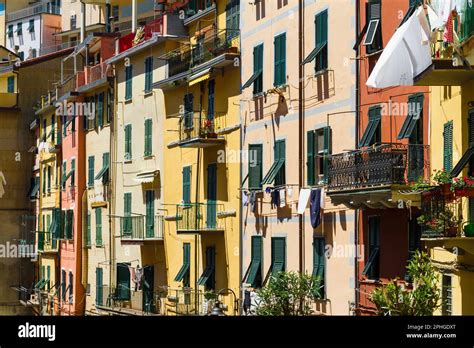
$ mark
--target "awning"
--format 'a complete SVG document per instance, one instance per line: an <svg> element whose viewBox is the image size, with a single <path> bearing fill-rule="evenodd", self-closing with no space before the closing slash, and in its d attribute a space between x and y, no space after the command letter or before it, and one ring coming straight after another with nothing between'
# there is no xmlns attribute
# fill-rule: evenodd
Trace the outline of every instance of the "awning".
<svg viewBox="0 0 474 348"><path fill-rule="evenodd" d="M267 174L262 181L262 184L268 184L274 181L277 174L282 167L285 162L285 159L281 158L274 162Z"/></svg>
<svg viewBox="0 0 474 348"><path fill-rule="evenodd" d="M158 176L159 172L159 170L153 170L155 171L150 171L139 173L133 180L139 183L149 183L153 182L156 176Z"/></svg>
<svg viewBox="0 0 474 348"><path fill-rule="evenodd" d="M423 6L420 6L410 18L400 27L396 31L385 48L366 83L367 86L375 88L381 88L404 85L414 85L414 78L427 69L432 63L430 40L429 24L424 12Z"/></svg>
<svg viewBox="0 0 474 348"><path fill-rule="evenodd" d="M189 86L192 86L206 80L210 78L211 75L210 70L212 69L208 68L210 69L206 69L196 74L189 77L188 82Z"/></svg>
<svg viewBox="0 0 474 348"><path fill-rule="evenodd" d="M457 177L462 171L469 162L474 155L474 145L471 145L466 151L451 172L451 177Z"/></svg>

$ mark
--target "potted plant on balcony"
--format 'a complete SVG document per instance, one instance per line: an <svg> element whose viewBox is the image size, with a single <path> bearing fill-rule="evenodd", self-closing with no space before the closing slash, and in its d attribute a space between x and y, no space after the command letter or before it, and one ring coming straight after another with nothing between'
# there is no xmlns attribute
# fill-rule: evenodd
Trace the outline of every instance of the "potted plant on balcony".
<svg viewBox="0 0 474 348"><path fill-rule="evenodd" d="M410 189L413 191L421 192L429 189L430 187L430 183L427 181L421 176L414 182L410 183Z"/></svg>
<svg viewBox="0 0 474 348"><path fill-rule="evenodd" d="M217 134L215 133L214 124L214 120L210 119L205 119L207 120L204 120L203 126L201 130L201 136L204 138L213 138L217 137Z"/></svg>
<svg viewBox="0 0 474 348"><path fill-rule="evenodd" d="M214 291L210 290L212 291L207 291L204 293L204 297L203 310L204 313L209 313L212 309L214 306L215 301L218 299L218 296Z"/></svg>
<svg viewBox="0 0 474 348"><path fill-rule="evenodd" d="M433 174L433 179L436 184L440 186L443 194L448 195L450 194L450 189L453 181L449 173L443 169L444 170L436 170L434 176Z"/></svg>
<svg viewBox="0 0 474 348"><path fill-rule="evenodd" d="M460 221L454 214L450 209L445 208L435 216L423 215L417 218L418 225L424 226L430 231L435 233L436 235L441 234L447 237L455 237L457 234Z"/></svg>
<svg viewBox="0 0 474 348"><path fill-rule="evenodd" d="M454 192L456 196L463 197L473 197L474 195L474 177L468 176L466 176L462 178L454 178L451 187L451 191L453 191Z"/></svg>

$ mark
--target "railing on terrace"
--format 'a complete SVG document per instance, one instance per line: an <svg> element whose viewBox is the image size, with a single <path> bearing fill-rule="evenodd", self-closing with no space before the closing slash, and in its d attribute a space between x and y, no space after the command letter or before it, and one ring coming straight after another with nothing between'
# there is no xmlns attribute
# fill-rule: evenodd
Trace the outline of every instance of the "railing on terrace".
<svg viewBox="0 0 474 348"><path fill-rule="evenodd" d="M240 54L240 39L239 30L233 29L222 29L224 30L219 30L210 35L206 34L207 37L195 44L178 49L168 53L163 58L168 61L168 67L169 77L171 77L207 62L223 54Z"/></svg>
<svg viewBox="0 0 474 348"><path fill-rule="evenodd" d="M112 76L112 71L107 63L100 63L93 66L89 66L85 67L83 71L77 73L77 86L78 88L84 85L86 85L105 78L111 76Z"/></svg>
<svg viewBox="0 0 474 348"><path fill-rule="evenodd" d="M56 99L58 99L64 95L69 92L75 91L76 87L76 75L71 75L64 79L62 83L60 81L57 85L56 94Z"/></svg>
<svg viewBox="0 0 474 348"><path fill-rule="evenodd" d="M175 290L168 289L168 293L166 305L166 311L165 315L183 315L187 316L196 315L203 315L207 314L207 307L203 305L205 304L204 293L201 291L197 291L193 289L189 288L185 288L181 289Z"/></svg>
<svg viewBox="0 0 474 348"><path fill-rule="evenodd" d="M57 52L68 48L72 48L76 46L78 42L76 41L69 41L71 42L66 42L53 45L49 46L41 47L39 51L40 56L55 52Z"/></svg>
<svg viewBox="0 0 474 348"><path fill-rule="evenodd" d="M422 201L421 206L422 216L418 220L418 222L421 227L423 238L456 237L460 235L460 228L462 224L462 209L460 209L460 205L462 205L462 201L454 199L454 196L451 191L445 192L442 187L436 187L422 193ZM469 221L465 221L465 223L469 223Z"/></svg>
<svg viewBox="0 0 474 348"><path fill-rule="evenodd" d="M50 91L46 95L42 95L41 98L41 108L43 108L54 103L56 99L56 94Z"/></svg>
<svg viewBox="0 0 474 348"><path fill-rule="evenodd" d="M7 22L16 20L18 19L36 15L41 13L58 14L59 16L61 8L51 3L42 3L19 10L12 12L7 15Z"/></svg>
<svg viewBox="0 0 474 348"><path fill-rule="evenodd" d="M125 314L139 314L143 315L150 314L164 314L163 308L162 304L166 294L161 291L154 291L144 290L134 291L134 289L111 288L107 285L96 287L96 293L95 302L97 306L110 309L115 311L119 311Z"/></svg>
<svg viewBox="0 0 474 348"><path fill-rule="evenodd" d="M120 217L120 225L121 239L124 241L135 241L158 240L164 240L164 215L155 215L151 221L144 216Z"/></svg>
<svg viewBox="0 0 474 348"><path fill-rule="evenodd" d="M180 119L180 142L196 139L216 139L218 136L218 132L226 127L226 113L222 112L214 112L210 114L204 110L199 111L187 111Z"/></svg>
<svg viewBox="0 0 474 348"><path fill-rule="evenodd" d="M373 148L367 148L359 151L343 153L334 155L329 158L329 167L328 190L333 191L359 189L390 185L394 184L403 185L416 180L421 177L425 178L429 178L429 146L425 145L382 144Z"/></svg>
<svg viewBox="0 0 474 348"><path fill-rule="evenodd" d="M116 27L115 32L119 32L123 34L127 32L128 33L120 38L118 43L119 47L119 53L125 51L133 46L136 33L131 33L132 25L131 20L126 22L120 23ZM163 16L156 19L152 17L140 20L147 22L143 27L144 31L143 36L143 41L149 40L156 33L163 33Z"/></svg>
<svg viewBox="0 0 474 348"><path fill-rule="evenodd" d="M209 231L222 230L224 229L224 220L218 217L219 213L223 212L224 208L222 204L209 202L205 203L185 203L177 205L176 212L176 216L177 230L183 232L189 231L190 232L204 231L209 230Z"/></svg>

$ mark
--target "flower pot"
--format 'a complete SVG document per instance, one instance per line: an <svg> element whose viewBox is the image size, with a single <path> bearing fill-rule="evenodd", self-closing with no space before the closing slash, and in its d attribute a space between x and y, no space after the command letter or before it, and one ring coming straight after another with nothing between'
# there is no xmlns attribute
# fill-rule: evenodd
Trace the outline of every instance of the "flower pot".
<svg viewBox="0 0 474 348"><path fill-rule="evenodd" d="M451 184L447 183L449 184L441 184L440 187L443 195L450 195L451 193Z"/></svg>
<svg viewBox="0 0 474 348"><path fill-rule="evenodd" d="M474 197L474 189L470 188L466 188L468 189L455 189L455 195L459 197Z"/></svg>

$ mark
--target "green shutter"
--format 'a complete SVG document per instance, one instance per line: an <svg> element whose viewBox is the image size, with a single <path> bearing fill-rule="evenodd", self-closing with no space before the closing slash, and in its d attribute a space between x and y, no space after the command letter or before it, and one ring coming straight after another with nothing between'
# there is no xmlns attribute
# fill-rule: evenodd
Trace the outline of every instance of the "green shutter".
<svg viewBox="0 0 474 348"><path fill-rule="evenodd" d="M43 184L43 188L42 193L43 195L46 194L47 188L47 180L46 165L43 169L43 181L42 179Z"/></svg>
<svg viewBox="0 0 474 348"><path fill-rule="evenodd" d="M191 201L191 166L188 166L183 168L182 188L183 194L183 202L186 203L190 203Z"/></svg>
<svg viewBox="0 0 474 348"><path fill-rule="evenodd" d="M330 158L329 157L332 153L331 127L326 127L323 129L324 143L324 155L323 166L324 180L327 184L328 179L329 169Z"/></svg>
<svg viewBox="0 0 474 348"><path fill-rule="evenodd" d="M285 174L285 169L286 149L285 140L280 140L275 142L274 153L275 151L275 163L279 163L278 167L276 167L275 184L276 185L284 185L286 181Z"/></svg>
<svg viewBox="0 0 474 348"><path fill-rule="evenodd" d="M251 284L252 287L260 287L262 279L261 278L262 254L262 242L263 240L261 236L252 236L251 243L251 263L249 267L248 274L246 282Z"/></svg>
<svg viewBox="0 0 474 348"><path fill-rule="evenodd" d="M103 305L103 269L101 268L96 268L96 305L100 305L99 306Z"/></svg>
<svg viewBox="0 0 474 348"><path fill-rule="evenodd" d="M183 285L185 286L189 286L190 261L190 247L191 249L190 243L184 243L183 246L183 264L179 271L174 279L174 280L178 282L183 281Z"/></svg>
<svg viewBox="0 0 474 348"><path fill-rule="evenodd" d="M86 242L86 246L90 247L91 245L92 240L91 237L91 214L88 210L87 215L87 229Z"/></svg>
<svg viewBox="0 0 474 348"><path fill-rule="evenodd" d="M47 288L49 292L51 285L50 287L51 282L50 284L51 278L51 268L48 264L47 269L46 279L47 281Z"/></svg>
<svg viewBox="0 0 474 348"><path fill-rule="evenodd" d="M254 74L250 79L243 87L243 88L253 82L253 94L257 94L262 92L263 90L263 44L254 47L254 63L253 61L254 67Z"/></svg>
<svg viewBox="0 0 474 348"><path fill-rule="evenodd" d="M95 224L96 222L96 246L102 246L102 210L100 207L95 209L95 213L96 219Z"/></svg>
<svg viewBox="0 0 474 348"><path fill-rule="evenodd" d="M89 187L93 187L94 185L94 175L95 157L93 156L89 156L88 161L88 185Z"/></svg>
<svg viewBox="0 0 474 348"><path fill-rule="evenodd" d="M66 215L65 234L65 238L69 240L72 240L73 238L73 231L74 217L74 213L72 209L66 211Z"/></svg>
<svg viewBox="0 0 474 348"><path fill-rule="evenodd" d="M125 95L125 99L128 100L132 99L132 84L133 68L131 64L130 66L126 67L125 71L126 75L126 84L125 89L126 87Z"/></svg>
<svg viewBox="0 0 474 348"><path fill-rule="evenodd" d="M145 122L145 146L144 155L147 156L151 156L152 154L152 119L146 119Z"/></svg>
<svg viewBox="0 0 474 348"><path fill-rule="evenodd" d="M150 238L154 237L154 222L155 208L154 204L155 198L154 191L152 190L147 190L146 193L146 238Z"/></svg>
<svg viewBox="0 0 474 348"><path fill-rule="evenodd" d="M132 158L132 126L133 125L129 124L125 126L125 160L130 161Z"/></svg>
<svg viewBox="0 0 474 348"><path fill-rule="evenodd" d="M453 165L453 123L454 122L450 121L444 124L443 140L444 140L443 150L443 160L444 170L447 172L451 172Z"/></svg>
<svg viewBox="0 0 474 348"><path fill-rule="evenodd" d="M274 86L280 86L286 84L286 32L275 37L274 42Z"/></svg>
<svg viewBox="0 0 474 348"><path fill-rule="evenodd" d="M248 170L249 174L249 189L258 189L262 187L262 174L263 176L262 168L263 170L262 163L262 153L263 145L259 144L249 144L249 166Z"/></svg>
<svg viewBox="0 0 474 348"><path fill-rule="evenodd" d="M145 60L145 92L150 92L152 89L152 83L153 63L153 57L147 57Z"/></svg>
<svg viewBox="0 0 474 348"><path fill-rule="evenodd" d="M313 238L313 271L312 276L317 278L315 290L315 294L317 298L324 298L325 270L325 243L324 238Z"/></svg>
<svg viewBox="0 0 474 348"><path fill-rule="evenodd" d="M316 36L315 34L316 42L316 48L320 48L315 58L315 71L318 72L327 69L328 67L328 14L327 10L326 10L316 15L315 20L315 24Z"/></svg>
<svg viewBox="0 0 474 348"><path fill-rule="evenodd" d="M123 230L124 234L129 235L132 233L131 209L132 203L132 194L130 193L124 193L124 223Z"/></svg>
<svg viewBox="0 0 474 348"><path fill-rule="evenodd" d="M307 134L307 182L308 186L310 186L315 185L315 155L314 148L316 135L314 131L308 131Z"/></svg>
<svg viewBox="0 0 474 348"><path fill-rule="evenodd" d="M130 300L131 295L130 292L130 275L129 264L125 263L117 263L117 287L116 296L118 300Z"/></svg>
<svg viewBox="0 0 474 348"><path fill-rule="evenodd" d="M14 93L15 89L14 88L15 80L14 76L9 76L7 79L7 92L10 93Z"/></svg>
<svg viewBox="0 0 474 348"><path fill-rule="evenodd" d="M98 125L99 127L103 127L104 123L104 92L103 92L98 95L98 113L97 117L98 121Z"/></svg>
<svg viewBox="0 0 474 348"><path fill-rule="evenodd" d="M74 187L75 185L75 159L72 159L71 162L71 170L70 174L71 178L71 186Z"/></svg>
<svg viewBox="0 0 474 348"><path fill-rule="evenodd" d="M285 262L286 254L286 242L285 238L279 237L273 237L271 241L272 241L272 264L271 273L274 277L280 272L284 271L286 266L285 267L286 261Z"/></svg>

